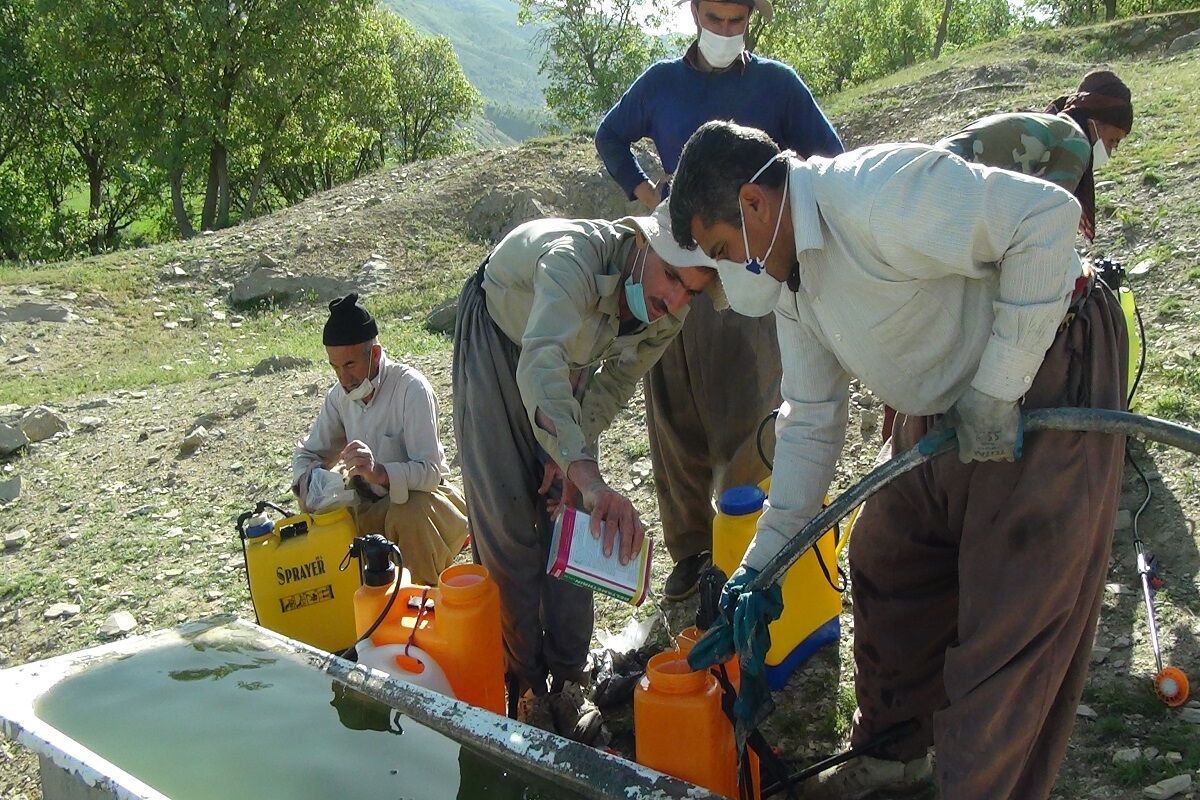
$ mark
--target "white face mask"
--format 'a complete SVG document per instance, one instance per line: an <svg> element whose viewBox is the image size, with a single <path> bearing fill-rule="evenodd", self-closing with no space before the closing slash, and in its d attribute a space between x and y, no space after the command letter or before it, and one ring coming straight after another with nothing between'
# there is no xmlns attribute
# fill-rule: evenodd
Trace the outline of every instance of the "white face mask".
<svg viewBox="0 0 1200 800"><path fill-rule="evenodd" d="M709 65L717 69L727 68L745 49L745 35L725 36L719 35L705 28L701 27L699 39L699 51Z"/></svg>
<svg viewBox="0 0 1200 800"><path fill-rule="evenodd" d="M771 313L777 304L782 293L783 284L764 271L757 273L748 270L745 264L727 260L718 260L716 264L720 281L730 307L735 312L744 316L761 317Z"/></svg>
<svg viewBox="0 0 1200 800"><path fill-rule="evenodd" d="M347 393L347 398L353 401L362 401L374 391L374 386L372 380L368 377Z"/></svg>
<svg viewBox="0 0 1200 800"><path fill-rule="evenodd" d="M347 392L347 398L353 401L363 401L375 391L375 387L369 375L359 384Z"/></svg>
<svg viewBox="0 0 1200 800"><path fill-rule="evenodd" d="M1093 171L1100 168L1109 160L1110 154L1099 132L1098 127L1093 119L1090 123L1090 131L1094 137L1094 141L1092 149L1092 167Z"/></svg>
<svg viewBox="0 0 1200 800"><path fill-rule="evenodd" d="M751 255L745 225L744 213L739 197L739 213L741 217L741 228L746 260L740 264L729 260L717 261L718 272L730 307L736 312L747 316L760 317L770 313L778 302L784 284L766 272L765 267L778 236L787 199L790 180L790 170L786 173L780 208L772 238L762 259L756 259ZM754 183L762 173L784 154L780 153L768 160L751 178L747 183Z"/></svg>

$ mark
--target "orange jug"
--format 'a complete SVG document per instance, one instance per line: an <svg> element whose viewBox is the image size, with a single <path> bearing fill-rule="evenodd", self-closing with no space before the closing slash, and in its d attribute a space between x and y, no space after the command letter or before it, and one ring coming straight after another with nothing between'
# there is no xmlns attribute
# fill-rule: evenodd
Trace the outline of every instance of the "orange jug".
<svg viewBox="0 0 1200 800"><path fill-rule="evenodd" d="M733 725L721 709L722 692L715 678L706 670L692 671L679 651L666 651L650 658L646 672L635 690L634 705L635 754L638 763L732 798L739 797L737 757ZM759 768L757 756L748 753L753 798L759 796Z"/></svg>
<svg viewBox="0 0 1200 800"><path fill-rule="evenodd" d="M686 659L695 645L703 636L705 632L694 626L689 626L681 631L676 638L676 643L680 654ZM737 657L734 653L724 662L727 678L736 690L740 688L740 665ZM711 669L715 675L719 669L719 665L714 665Z"/></svg>
<svg viewBox="0 0 1200 800"><path fill-rule="evenodd" d="M385 586L364 586L355 597L355 622L358 636L362 636L378 618L392 593L397 597L386 617L371 634L370 641L375 646L411 643L429 655L443 671L458 699L500 714L505 714L504 662L498 588L483 566L474 564L451 565L441 573L437 588L402 584L399 578Z"/></svg>

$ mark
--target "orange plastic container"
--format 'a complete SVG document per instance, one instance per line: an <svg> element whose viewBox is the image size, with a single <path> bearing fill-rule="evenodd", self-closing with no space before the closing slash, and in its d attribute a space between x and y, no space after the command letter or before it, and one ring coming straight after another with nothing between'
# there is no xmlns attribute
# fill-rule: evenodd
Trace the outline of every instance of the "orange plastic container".
<svg viewBox="0 0 1200 800"><path fill-rule="evenodd" d="M676 643L680 654L685 658L689 655L693 647L704 635L704 631L700 631L696 626L689 626L681 631L676 637ZM736 655L732 655L724 663L727 677L735 689L740 689L740 666ZM714 665L711 669L715 675L719 668Z"/></svg>
<svg viewBox="0 0 1200 800"><path fill-rule="evenodd" d="M650 658L646 673L637 686L634 697L635 754L638 763L700 786L728 797L738 797L737 757L733 726L721 709L721 690L715 678L706 670L692 671L679 651L666 651ZM749 759L752 782L752 796L757 798L760 792L757 757L751 752Z"/></svg>
<svg viewBox="0 0 1200 800"><path fill-rule="evenodd" d="M443 570L436 588L398 583L381 587L363 586L355 597L355 623L358 636L362 636L383 610L391 593L398 595L387 617L371 635L370 640L376 646L411 643L433 658L445 674L457 699L501 714L505 714L504 663L498 588L482 565L460 563ZM423 594L426 598L423 611L421 600Z"/></svg>

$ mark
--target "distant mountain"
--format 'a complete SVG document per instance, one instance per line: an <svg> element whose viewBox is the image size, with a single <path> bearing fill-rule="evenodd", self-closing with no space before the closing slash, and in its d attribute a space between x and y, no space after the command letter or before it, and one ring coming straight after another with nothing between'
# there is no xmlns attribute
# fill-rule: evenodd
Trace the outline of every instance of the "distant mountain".
<svg viewBox="0 0 1200 800"><path fill-rule="evenodd" d="M536 27L520 27L517 22L518 3L513 0L383 0L384 4L424 33L448 36L469 80L484 97L486 105L482 139L485 144L503 144L526 139L541 132L540 123L549 119L542 92L546 81L537 73L542 50L533 40L537 33ZM492 127L499 135L485 132Z"/></svg>

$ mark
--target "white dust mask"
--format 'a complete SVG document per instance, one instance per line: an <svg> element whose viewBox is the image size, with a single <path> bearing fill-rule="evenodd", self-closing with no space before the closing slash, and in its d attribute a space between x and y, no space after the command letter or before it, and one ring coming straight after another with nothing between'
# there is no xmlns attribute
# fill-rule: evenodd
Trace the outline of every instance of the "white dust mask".
<svg viewBox="0 0 1200 800"><path fill-rule="evenodd" d="M346 393L349 400L356 401L362 401L372 393L375 388L371 379L367 377L359 384L351 390Z"/></svg>
<svg viewBox="0 0 1200 800"><path fill-rule="evenodd" d="M376 387L371 378L368 371L368 376L359 384L352 389L346 392L347 398L353 401L362 401L372 394ZM376 373L376 377L380 377L379 376L377 367Z"/></svg>
<svg viewBox="0 0 1200 800"><path fill-rule="evenodd" d="M746 259L741 263L725 260L717 261L718 272L730 307L736 312L747 316L760 317L769 313L776 307L784 284L771 276L764 268L777 240L785 208L790 182L790 169L785 174L781 203L774 231L766 252L760 260L751 255L746 231L744 213L739 196L739 214L741 218L741 229ZM751 178L747 183L754 183L760 175L785 153L779 153L767 161Z"/></svg>
<svg viewBox="0 0 1200 800"><path fill-rule="evenodd" d="M715 69L723 69L729 66L745 50L745 39L744 34L732 36L722 36L705 28L701 27L699 38L699 49L706 62Z"/></svg>
<svg viewBox="0 0 1200 800"><path fill-rule="evenodd" d="M764 271L756 273L748 270L745 264L728 260L718 260L716 264L722 287L730 307L735 312L744 316L761 317L771 313L777 305L784 285Z"/></svg>

